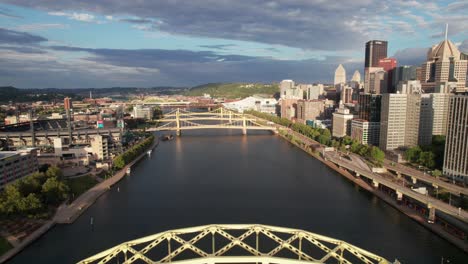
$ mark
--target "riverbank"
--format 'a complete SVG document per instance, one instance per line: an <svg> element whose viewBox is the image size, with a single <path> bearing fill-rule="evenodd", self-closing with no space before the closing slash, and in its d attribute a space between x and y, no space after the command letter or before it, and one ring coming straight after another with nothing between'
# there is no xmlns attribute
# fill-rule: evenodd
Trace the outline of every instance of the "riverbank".
<svg viewBox="0 0 468 264"><path fill-rule="evenodd" d="M8 251L0 257L0 264L6 262L20 252L30 244L39 238L57 224L71 224L102 195L110 189L114 185L126 176L126 170L131 167L147 155L147 150L152 150L159 145L159 140L156 136L153 143L149 148L120 170L115 173L114 176L107 179L99 183L84 193L82 194L69 205L62 204L57 210L53 218L36 230L23 240L19 244Z"/></svg>
<svg viewBox="0 0 468 264"><path fill-rule="evenodd" d="M431 224L427 223L426 218L411 209L401 205L394 199L378 189L374 188L362 179L354 177L352 174L345 170L341 169L333 163L324 159L318 154L290 139L281 133L278 133L281 137L302 150L323 163L327 166L357 185L362 188L373 194L382 200L421 225L454 245L468 254L468 243L449 234L441 227L435 224ZM294 131L288 131L288 133L291 133L302 141L303 136ZM313 140L309 139L309 141L314 142ZM282 129L287 131L285 127ZM316 142L314 143L318 144L320 143Z"/></svg>

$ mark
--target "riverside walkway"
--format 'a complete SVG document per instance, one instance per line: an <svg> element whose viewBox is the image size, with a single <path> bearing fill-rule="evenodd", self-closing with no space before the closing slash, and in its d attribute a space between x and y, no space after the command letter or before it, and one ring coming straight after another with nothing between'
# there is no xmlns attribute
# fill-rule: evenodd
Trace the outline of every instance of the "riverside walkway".
<svg viewBox="0 0 468 264"><path fill-rule="evenodd" d="M54 217L54 222L60 224L68 224L72 223L90 206L103 194L123 178L126 174L127 169L132 166L147 154L145 150L145 152L141 154L133 161L117 172L110 178L96 185L81 195L74 201L69 205L63 205L58 208L56 213ZM151 149L155 148L159 143L159 139L155 138L154 142L150 148Z"/></svg>

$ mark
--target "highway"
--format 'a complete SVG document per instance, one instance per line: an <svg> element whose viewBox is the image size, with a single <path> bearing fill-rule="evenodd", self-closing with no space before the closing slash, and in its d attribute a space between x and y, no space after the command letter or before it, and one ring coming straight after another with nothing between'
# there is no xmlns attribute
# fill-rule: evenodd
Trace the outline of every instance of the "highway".
<svg viewBox="0 0 468 264"><path fill-rule="evenodd" d="M436 186L440 187L450 192L455 195L463 194L464 195L468 195L468 188L467 188L443 181L425 173L407 166L403 165L386 160L384 162L384 167L388 170L397 172L404 175L416 178L418 180L431 184L435 187Z"/></svg>
<svg viewBox="0 0 468 264"><path fill-rule="evenodd" d="M346 161L346 159L338 159L332 155L325 153L326 159L332 162L341 167L354 172L358 174L390 188L401 193L406 196L414 199L422 203L433 207L438 210L454 217L468 224L468 212L459 209L446 203L431 197L416 192L406 187L399 185L393 181L389 180L378 174L370 172L359 167L355 165L351 162Z"/></svg>

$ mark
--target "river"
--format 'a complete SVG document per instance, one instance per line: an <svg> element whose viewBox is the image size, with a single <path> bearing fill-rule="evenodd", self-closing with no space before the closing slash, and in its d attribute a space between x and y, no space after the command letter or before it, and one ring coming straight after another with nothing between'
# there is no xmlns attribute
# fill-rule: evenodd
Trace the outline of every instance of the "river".
<svg viewBox="0 0 468 264"><path fill-rule="evenodd" d="M241 135L239 131L210 131L187 131L181 137L168 142L161 142L150 157L144 159L132 168L132 173L104 195L72 225L58 225L14 258L12 263L74 263L120 243L170 229L216 223L256 223L297 228L343 240L391 260L397 259L403 263L441 263L441 258L450 259L450 263L467 263L468 256L461 251L369 193L361 189L318 161L279 137L266 132L249 132L248 136ZM94 217L94 229L90 224L90 217Z"/></svg>

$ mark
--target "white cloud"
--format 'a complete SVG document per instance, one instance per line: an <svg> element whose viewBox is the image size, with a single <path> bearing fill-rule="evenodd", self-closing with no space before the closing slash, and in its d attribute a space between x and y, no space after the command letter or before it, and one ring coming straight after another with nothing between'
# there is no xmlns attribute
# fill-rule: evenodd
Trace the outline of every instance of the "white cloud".
<svg viewBox="0 0 468 264"><path fill-rule="evenodd" d="M50 12L47 14L54 16L61 16L66 17L70 19L79 21L88 22L94 22L95 16L90 14L84 13L80 13L72 12L74 13L58 12Z"/></svg>
<svg viewBox="0 0 468 264"><path fill-rule="evenodd" d="M30 24L20 25L15 28L16 30L23 31L37 31L51 29L63 29L68 28L68 25L56 23L49 23L43 24L40 23L36 24Z"/></svg>
<svg viewBox="0 0 468 264"><path fill-rule="evenodd" d="M108 20L113 20L113 16L108 15L104 17L107 19Z"/></svg>

